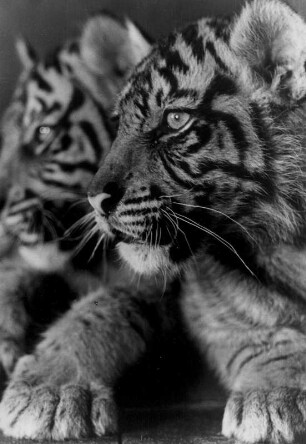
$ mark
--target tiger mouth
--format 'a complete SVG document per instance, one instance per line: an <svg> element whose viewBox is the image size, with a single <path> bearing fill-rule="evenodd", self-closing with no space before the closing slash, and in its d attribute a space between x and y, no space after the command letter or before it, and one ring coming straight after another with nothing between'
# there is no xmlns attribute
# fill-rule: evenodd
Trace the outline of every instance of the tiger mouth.
<svg viewBox="0 0 306 444"><path fill-rule="evenodd" d="M131 235L127 234L116 229L113 229L113 234L115 235L116 243L123 242L127 244L134 245L132 244L139 245L146 245L147 243L143 240L139 238L136 238Z"/></svg>
<svg viewBox="0 0 306 444"><path fill-rule="evenodd" d="M172 226L167 226L165 220L161 218L150 218L142 221L141 226L139 224L129 226L124 224L125 223L118 218L113 217L108 219L109 224L113 233L118 241L121 241L130 244L136 244L150 247L169 246L175 242L177 238L177 232L174 231Z"/></svg>
<svg viewBox="0 0 306 444"><path fill-rule="evenodd" d="M177 271L182 258L186 256L186 248L184 248L184 242L185 236L181 239L179 230L171 230L171 226L164 225L162 218L143 221L143 225L140 230L138 225L124 225L120 219L113 217L106 217L100 214L96 210L95 215L96 223L102 233L112 240L112 244L117 250L120 256L132 269L141 274L148 275L158 273L162 270L164 272L170 273L171 270ZM187 250L188 254L191 250Z"/></svg>
<svg viewBox="0 0 306 444"><path fill-rule="evenodd" d="M7 233L23 243L27 244L44 243L52 242L60 240L64 240L67 232L74 223L80 219L80 215L83 215L86 210L85 206L79 206L75 209L73 203L63 200L59 202L55 202L51 200L37 201L37 199L34 201L25 200L11 207L7 206L2 212L1 217L1 221L3 228Z"/></svg>
<svg viewBox="0 0 306 444"><path fill-rule="evenodd" d="M115 238L115 243L123 242L130 245L140 246L151 248L156 248L161 247L170 246L177 240L173 237L170 237L168 232L167 232L161 228L157 233L152 234L152 230L146 230L140 233L128 233L116 227L112 227L112 232Z"/></svg>
<svg viewBox="0 0 306 444"><path fill-rule="evenodd" d="M169 247L177 242L177 232L174 231L172 226L167 226L165 220L160 217L150 218L142 221L142 225L127 225L119 217L114 214L107 216L95 210L95 219L99 230L109 238L113 240L115 244L123 243L130 246L140 246L144 248L150 248Z"/></svg>

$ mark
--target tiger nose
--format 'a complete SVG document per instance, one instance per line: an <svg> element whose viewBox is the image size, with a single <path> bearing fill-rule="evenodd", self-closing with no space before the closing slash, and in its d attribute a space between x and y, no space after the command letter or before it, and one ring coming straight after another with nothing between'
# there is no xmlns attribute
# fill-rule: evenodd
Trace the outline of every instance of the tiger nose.
<svg viewBox="0 0 306 444"><path fill-rule="evenodd" d="M108 215L115 210L124 193L122 189L114 182L108 182L104 187L103 192L96 195L91 195L91 193L88 194L88 198L89 202L93 207L99 214Z"/></svg>
<svg viewBox="0 0 306 444"><path fill-rule="evenodd" d="M107 193L101 193L95 196L90 196L89 194L88 198L89 202L94 209L100 214L102 213L103 215L105 214L105 210L103 208L104 205L106 200L110 198L110 195Z"/></svg>

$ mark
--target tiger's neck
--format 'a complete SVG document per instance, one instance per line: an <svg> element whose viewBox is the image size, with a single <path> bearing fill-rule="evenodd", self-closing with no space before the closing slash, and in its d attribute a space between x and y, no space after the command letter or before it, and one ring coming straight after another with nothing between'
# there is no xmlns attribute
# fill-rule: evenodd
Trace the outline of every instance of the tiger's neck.
<svg viewBox="0 0 306 444"><path fill-rule="evenodd" d="M191 272L186 273L187 282L196 282L203 294L203 299L208 298L215 305L217 303L216 296L222 294L222 301L227 300L229 304L233 303L233 299L237 298L250 307L261 305L269 308L269 312L274 306L281 305L282 311L275 310L275 323L282 322L286 316L286 310L297 312L296 321L299 325L299 316L306 313L306 246L298 246L283 244L276 247L263 249L253 254L252 261L246 260L241 255L240 261L240 267L235 266L235 261L225 261L221 258L205 252L200 255L195 266L193 261L190 265ZM240 298L235 296L236 292ZM294 322L295 315L291 321Z"/></svg>

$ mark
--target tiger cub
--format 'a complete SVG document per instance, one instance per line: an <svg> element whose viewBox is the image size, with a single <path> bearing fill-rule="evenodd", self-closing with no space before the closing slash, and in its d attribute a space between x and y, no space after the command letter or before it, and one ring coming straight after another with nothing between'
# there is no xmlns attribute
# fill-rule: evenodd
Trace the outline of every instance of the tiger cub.
<svg viewBox="0 0 306 444"><path fill-rule="evenodd" d="M77 302L67 314L50 328L34 353L20 359L0 404L0 426L6 435L39 439L60 439L104 434L116 429L116 412L112 391L119 375L145 351L157 317L163 314L165 296L156 304L155 280L162 274L181 274L184 287L179 299L185 320L200 349L208 354L209 360L230 392L223 422L223 433L245 442L291 442L305 431L306 400L305 383L305 280L303 276L305 217L304 145L305 91L305 22L285 4L277 0L256 0L246 4L239 15L229 23L214 19L203 19L171 35L153 48L135 70L122 92L118 107L119 129L113 147L90 186L90 201L96 212L96 221L101 231L117 241L119 252L132 269L149 276L156 273L155 279L141 280L137 291L127 284L98 290Z"/></svg>
<svg viewBox="0 0 306 444"><path fill-rule="evenodd" d="M70 238L65 237L65 231L84 215L90 212L86 197L87 186L109 149L115 133L110 117L116 96L128 72L143 56L149 44L132 22L122 23L105 13L92 18L86 23L79 39L69 42L46 58L39 59L31 47L23 41L18 42L17 49L23 68L11 103L6 112L2 122L2 148L0 158L1 228L0 297L0 362L6 373L10 374L19 356L25 353L29 341L32 337L32 324L41 324L44 318L49 322L55 315L69 307L71 301L98 284L94 267L99 265L99 257L93 265L82 249L77 255L79 233L73 232Z"/></svg>
<svg viewBox="0 0 306 444"><path fill-rule="evenodd" d="M306 188L305 173L306 157L306 23L287 4L277 0L255 0L245 4L240 14L227 25L218 20L204 18L169 36L157 45L135 70L121 94L117 109L119 124L118 134L110 152L89 188L89 200L95 209L97 221L102 231L115 238L120 255L133 269L142 274L167 273L171 275L181 272L184 288L180 303L184 318L200 350L206 353L209 361L230 393L223 419L223 435L245 442L292 442L306 433L306 282L305 278Z"/></svg>
<svg viewBox="0 0 306 444"><path fill-rule="evenodd" d="M2 217L3 230L12 244L0 266L1 338L0 351L3 365L9 374L14 369L0 403L0 429L8 436L41 440L60 440L99 436L116 431L117 425L117 412L112 389L119 376L144 353L156 332L167 336L172 324L168 321L173 300L167 293L176 294L164 285L163 279L136 279L129 269L117 264L117 258L107 258L107 280L101 277L99 260L94 270L87 264L77 267L73 258L74 249L69 247L73 242L65 239L65 251L57 237L83 213L75 204L83 194L90 178L103 160L113 134L107 129L107 118L116 92L124 80L126 72L150 51L150 44L132 23L121 24L111 18L103 16L86 26L78 48L74 44L49 61L35 62L24 46L26 71L21 78L20 86L4 121L5 143L0 161L5 199ZM47 320L51 324L44 331L34 347L27 349L23 343L29 329L28 294L34 292L42 302L34 322L49 315L45 307L45 292L53 305L55 298L62 300L71 289L74 301L61 315ZM60 223L51 230L45 221L49 214ZM86 198L85 213L90 208ZM98 226L89 226L90 230L98 230ZM67 63L72 57L74 64Z"/></svg>

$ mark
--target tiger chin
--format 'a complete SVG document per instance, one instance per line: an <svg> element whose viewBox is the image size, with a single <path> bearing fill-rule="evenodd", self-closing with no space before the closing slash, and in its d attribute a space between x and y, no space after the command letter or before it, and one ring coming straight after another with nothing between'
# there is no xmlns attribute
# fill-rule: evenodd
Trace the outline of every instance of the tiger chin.
<svg viewBox="0 0 306 444"><path fill-rule="evenodd" d="M277 0L255 0L246 4L233 20L205 18L171 34L154 47L150 54L137 66L120 96L116 111L119 123L118 134L104 163L95 176L89 189L89 200L96 212L96 218L106 224L117 240L120 254L129 265L141 274L153 274L170 270L181 273L183 286L180 302L183 316L191 334L229 393L221 428L224 435L246 443L290 443L305 438L306 430L306 291L305 276L306 252L305 243L306 221L305 149L306 83L306 25L303 19L285 3Z"/></svg>

